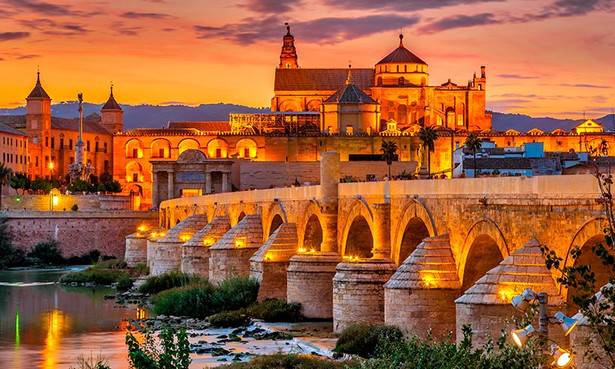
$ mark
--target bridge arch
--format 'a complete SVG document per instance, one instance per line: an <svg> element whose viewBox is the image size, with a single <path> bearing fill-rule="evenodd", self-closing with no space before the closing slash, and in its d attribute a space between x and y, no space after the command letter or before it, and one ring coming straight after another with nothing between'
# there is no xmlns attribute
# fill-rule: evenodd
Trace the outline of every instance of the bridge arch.
<svg viewBox="0 0 615 369"><path fill-rule="evenodd" d="M470 228L465 238L458 263L459 277L462 283L462 290L464 291L470 287L488 271L496 266L505 258L509 256L510 252L506 241L498 225L492 220L488 218L483 218L474 223Z"/></svg>
<svg viewBox="0 0 615 369"><path fill-rule="evenodd" d="M311 200L303 212L305 216L301 218L300 228L298 228L299 246L307 251L313 250L316 251L320 251L323 240L330 236L325 234L326 230L325 224L323 222L322 214L320 204L315 200Z"/></svg>
<svg viewBox="0 0 615 369"><path fill-rule="evenodd" d="M393 235L391 255L394 262L398 265L404 261L424 238L429 237L433 237L437 235L436 227L430 212L422 203L414 198L403 210L395 228Z"/></svg>
<svg viewBox="0 0 615 369"><path fill-rule="evenodd" d="M345 225L342 232L341 253L344 256L356 256L362 258L372 258L372 254L374 234L374 216L369 206L365 200L359 198L352 204L348 213L347 213Z"/></svg>
<svg viewBox="0 0 615 369"><path fill-rule="evenodd" d="M263 235L266 239L283 223L287 223L288 221L287 213L283 203L278 201L274 201L269 207L266 213L263 214L263 219L262 223L263 229Z"/></svg>
<svg viewBox="0 0 615 369"><path fill-rule="evenodd" d="M603 265L601 260L591 249L600 243L605 244L604 228L607 224L607 219L604 217L598 217L586 221L576 232L566 252L564 263L565 267L570 267L578 265L589 265L596 278L595 288L597 292L603 285L608 283L611 272L608 266ZM572 297L576 292L574 288L566 288L560 285L560 292L567 302L571 313L578 309L572 301ZM581 254L576 260L572 255L573 248L580 248Z"/></svg>

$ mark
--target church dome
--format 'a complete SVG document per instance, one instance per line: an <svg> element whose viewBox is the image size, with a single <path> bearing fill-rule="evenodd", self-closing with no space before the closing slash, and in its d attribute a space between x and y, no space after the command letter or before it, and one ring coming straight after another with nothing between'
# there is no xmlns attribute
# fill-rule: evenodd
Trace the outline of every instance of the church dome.
<svg viewBox="0 0 615 369"><path fill-rule="evenodd" d="M400 40L399 47L394 50L380 61L376 64L388 64L393 63L402 64L400 63L409 64L422 64L427 65L427 63L420 58L409 50L403 45L403 36L401 33L399 36Z"/></svg>

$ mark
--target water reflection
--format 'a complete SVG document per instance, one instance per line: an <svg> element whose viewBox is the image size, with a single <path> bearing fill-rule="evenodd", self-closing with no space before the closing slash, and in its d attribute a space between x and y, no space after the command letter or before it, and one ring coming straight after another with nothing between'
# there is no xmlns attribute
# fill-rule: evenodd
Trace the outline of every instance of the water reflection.
<svg viewBox="0 0 615 369"><path fill-rule="evenodd" d="M128 368L127 354L124 342L125 324L121 324L124 319L133 318L145 314L145 312L118 307L113 300L105 300L104 295L114 292L108 289L69 288L49 283L57 280L65 271L30 271L0 272L0 368L28 369L32 367L46 369L69 368L75 365L79 356L96 357L100 354L109 361L114 369Z"/></svg>

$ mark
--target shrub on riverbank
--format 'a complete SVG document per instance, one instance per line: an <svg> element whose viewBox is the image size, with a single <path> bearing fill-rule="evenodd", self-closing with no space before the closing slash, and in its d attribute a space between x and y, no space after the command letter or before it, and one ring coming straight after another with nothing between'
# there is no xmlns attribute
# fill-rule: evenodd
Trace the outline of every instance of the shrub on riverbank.
<svg viewBox="0 0 615 369"><path fill-rule="evenodd" d="M210 324L215 327L238 327L248 325L251 319L260 319L269 322L295 322L304 320L300 313L300 304L294 303L288 303L279 299L270 299L259 303L255 303L246 308L230 311L224 311L213 315L209 317Z"/></svg>
<svg viewBox="0 0 615 369"><path fill-rule="evenodd" d="M355 362L339 362L316 356L289 354L291 355L277 354L275 355L270 355L257 357L249 362L228 364L220 367L222 369L339 369L350 368Z"/></svg>
<svg viewBox="0 0 615 369"><path fill-rule="evenodd" d="M117 282L117 289L121 291L125 291L131 288L134 282L133 277L141 276L144 271L142 267L132 268L128 268L126 262L116 259L111 259L98 262L91 267L82 271L67 273L60 279L60 283L67 284L75 283L80 284L111 285Z"/></svg>
<svg viewBox="0 0 615 369"><path fill-rule="evenodd" d="M163 291L178 287L181 287L192 284L196 284L206 281L202 278L193 276L177 271L171 271L155 276L151 276L147 278L144 284L140 286L139 291L142 293L151 294L153 295Z"/></svg>
<svg viewBox="0 0 615 369"><path fill-rule="evenodd" d="M12 243L13 237L9 230L6 218L0 218L0 270L3 269L12 267L21 266L25 263L25 252L22 250L14 247Z"/></svg>
<svg viewBox="0 0 615 369"><path fill-rule="evenodd" d="M392 342L398 342L403 341L403 334L397 327L362 323L358 323L350 326L343 330L336 344L334 351L338 353L343 353L357 355L366 358L374 357L383 347L388 345Z"/></svg>
<svg viewBox="0 0 615 369"><path fill-rule="evenodd" d="M40 242L34 245L30 252L26 255L33 260L34 260L34 264L43 265L61 265L65 264L65 259L62 255L59 249L59 245L57 241L53 240L50 240L46 242Z"/></svg>
<svg viewBox="0 0 615 369"><path fill-rule="evenodd" d="M208 320L212 327L217 328L242 327L249 324L251 320L250 317L246 313L244 309L229 311L224 311L210 316Z"/></svg>
<svg viewBox="0 0 615 369"><path fill-rule="evenodd" d="M153 310L157 314L171 315L178 316L186 316L196 318L203 318L222 311L236 310L252 305L256 300L259 286L258 282L252 279L243 277L234 277L226 280L218 286L214 286L205 280L202 280L195 284L191 284L163 291L152 297Z"/></svg>

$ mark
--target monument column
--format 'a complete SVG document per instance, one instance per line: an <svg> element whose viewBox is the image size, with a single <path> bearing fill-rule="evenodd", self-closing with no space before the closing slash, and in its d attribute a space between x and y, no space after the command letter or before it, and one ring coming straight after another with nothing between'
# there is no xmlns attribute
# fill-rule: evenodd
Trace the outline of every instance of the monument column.
<svg viewBox="0 0 615 369"><path fill-rule="evenodd" d="M206 185L206 194L208 194L212 193L212 175L209 171L205 173L205 175L206 181L205 179Z"/></svg>
<svg viewBox="0 0 615 369"><path fill-rule="evenodd" d="M303 315L309 318L320 318L329 319L333 317L333 278L336 272L336 267L342 260L338 253L337 234L338 204L338 187L340 174L339 169L339 154L335 152L323 152L321 156L320 179L320 196L319 201L321 212L319 216L323 227L323 238L320 251L298 253L290 259L287 277L287 301L301 303Z"/></svg>
<svg viewBox="0 0 615 369"><path fill-rule="evenodd" d="M157 171L153 171L153 175L152 196L152 209L158 209L159 203L159 192L158 188L159 184L158 179L158 173Z"/></svg>
<svg viewBox="0 0 615 369"><path fill-rule="evenodd" d="M168 192L168 199L172 199L175 197L174 192L174 171L170 170L167 171L168 176L167 180Z"/></svg>

